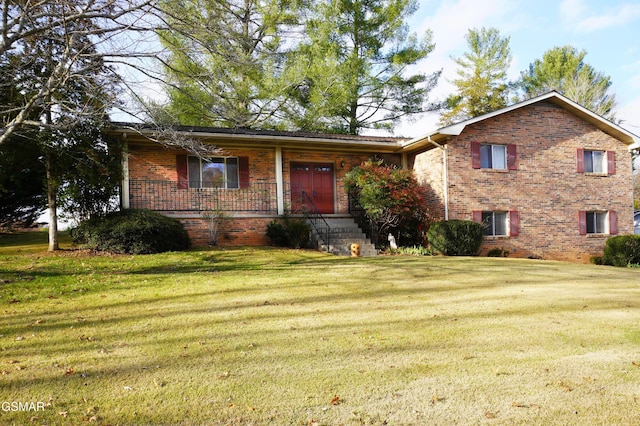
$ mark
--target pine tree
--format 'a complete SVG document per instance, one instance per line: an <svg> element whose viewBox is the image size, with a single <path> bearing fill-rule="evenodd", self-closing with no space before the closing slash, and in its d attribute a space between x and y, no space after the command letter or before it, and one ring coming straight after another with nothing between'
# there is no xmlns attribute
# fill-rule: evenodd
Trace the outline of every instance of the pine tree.
<svg viewBox="0 0 640 426"><path fill-rule="evenodd" d="M107 66L91 40L100 30L93 18L61 19L87 7L86 3L74 0L60 0L55 2L29 3L19 11L27 17L20 28L23 33L33 35L22 37L13 42L13 48L2 51L0 56L3 88L10 88L10 94L3 97L2 118L5 125L4 142L25 138L35 145L34 149L42 160L45 178L45 191L49 213L49 251L58 250L57 212L63 188L71 189L81 177L81 164L88 164L87 173L92 174L91 180L108 193L105 197L110 198L115 192L119 179L117 169L111 166L120 159L116 156L100 156L108 147L98 130L109 122L105 112L115 103L118 93L113 70ZM91 137L86 137L88 132L82 129L90 129Z"/></svg>
<svg viewBox="0 0 640 426"><path fill-rule="evenodd" d="M310 40L302 44L293 57L301 76L293 90L298 103L290 117L295 126L306 130L329 131L352 134L357 134L366 129L383 129L391 131L401 118L426 111L434 107L426 102L430 91L435 85L441 72L429 75L422 73L407 75L408 68L424 59L434 48L429 31L420 39L414 34L410 34L404 20L416 11L416 2L412 0L325 0L316 3L304 28Z"/></svg>
<svg viewBox="0 0 640 426"><path fill-rule="evenodd" d="M521 78L519 85L524 94L524 98L531 98L550 91L555 90L588 109L610 120L615 120L614 110L616 106L615 94L610 91L612 82L609 76L597 71L590 65L583 61L587 53L585 50L579 51L572 46L554 47L543 54L543 58L537 60L530 64L528 70L521 72Z"/></svg>
<svg viewBox="0 0 640 426"><path fill-rule="evenodd" d="M507 78L507 73L511 60L509 44L510 37L501 37L498 30L494 28L481 28L480 30L470 29L466 37L469 50L462 57L453 59L459 67L457 73L459 78L452 81L457 89L456 93L449 96L446 101L446 110L440 118L440 124L445 125L482 115L497 110L506 106L508 101L509 85Z"/></svg>
<svg viewBox="0 0 640 426"><path fill-rule="evenodd" d="M170 51L165 69L170 84L167 90L169 104L167 108L161 109L163 120L188 125L255 128L275 127L277 122L276 115L282 104L286 101L284 83L279 78L285 54L283 32L294 27L297 21L294 5L287 0L271 0L266 2L254 0L164 0L163 7L170 29L161 33L162 44Z"/></svg>

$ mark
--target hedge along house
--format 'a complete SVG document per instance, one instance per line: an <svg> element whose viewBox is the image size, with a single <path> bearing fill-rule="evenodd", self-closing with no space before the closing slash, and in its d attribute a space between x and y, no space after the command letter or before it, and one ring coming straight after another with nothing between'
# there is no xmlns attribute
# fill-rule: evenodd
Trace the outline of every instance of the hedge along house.
<svg viewBox="0 0 640 426"><path fill-rule="evenodd" d="M633 234L633 203L630 150L640 146L638 137L589 111L556 92L551 93L469 120L433 131L414 139L207 128L178 128L175 133L219 148L220 152L206 161L181 149L168 148L154 141L155 131L144 126L116 125L114 132L126 142L122 207L156 210L180 219L185 225L195 244L204 245L209 241L206 213L220 211L227 216L220 234L219 245L263 245L268 243L264 232L268 223L290 211L304 210L320 213L313 219L326 226L327 220L350 217L349 200L342 183L345 173L374 155L400 167L412 169L429 194L428 207L434 219L464 219L482 222L485 227L482 255L494 248L504 249L512 256L586 261L592 255L601 254L607 237L615 233Z"/></svg>
<svg viewBox="0 0 640 426"><path fill-rule="evenodd" d="M631 150L640 148L640 139L635 135L593 113L556 92L546 94L506 108L431 132L403 144L403 152L410 158L409 163L422 183L433 189L433 198L429 201L434 215L440 218L473 220L484 224L485 233L481 255L492 249L502 249L509 252L510 256L586 261L592 256L602 254L606 239L613 234L633 234L633 202Z"/></svg>

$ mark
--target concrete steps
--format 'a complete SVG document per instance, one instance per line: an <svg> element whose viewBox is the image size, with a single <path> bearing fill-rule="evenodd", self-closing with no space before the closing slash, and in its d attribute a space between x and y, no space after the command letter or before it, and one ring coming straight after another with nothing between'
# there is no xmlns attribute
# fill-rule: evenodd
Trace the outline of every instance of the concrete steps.
<svg viewBox="0 0 640 426"><path fill-rule="evenodd" d="M331 230L330 235L330 247L327 248L325 243L322 238L316 234L315 229L312 228L313 233L312 240L314 247L321 251L326 251L336 255L347 256L351 256L350 244L360 244L360 257L370 257L377 256L377 251L375 247L358 226L352 218L325 218Z"/></svg>

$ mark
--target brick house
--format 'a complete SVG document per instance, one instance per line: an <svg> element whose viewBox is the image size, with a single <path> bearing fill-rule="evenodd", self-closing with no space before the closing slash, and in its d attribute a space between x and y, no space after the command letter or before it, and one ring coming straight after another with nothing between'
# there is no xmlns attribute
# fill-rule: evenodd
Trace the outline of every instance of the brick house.
<svg viewBox="0 0 640 426"><path fill-rule="evenodd" d="M220 151L205 161L180 149L168 148L152 140L157 136L150 127L118 124L115 133L125 141L124 181L122 187L122 207L127 208L145 208L162 212L183 222L195 245L207 245L209 238L205 216L210 212L224 211L225 217L218 244L232 246L269 244L265 232L268 223L286 213L304 208L309 211L311 203L325 221L349 218L348 197L341 182L348 171L372 156L383 158L386 162L401 166L401 139L385 137L369 137L219 128L180 128L175 132L180 136L215 146Z"/></svg>
<svg viewBox="0 0 640 426"><path fill-rule="evenodd" d="M179 149L169 149L152 141L154 133L151 128L118 125L114 133L126 141L125 172L122 193L123 208L149 208L176 217L184 223L195 244L207 244L207 234L204 213L220 209L228 215L219 244L224 245L266 245L265 228L270 221L309 201L324 218L349 218L348 197L341 183L345 173L374 155L400 167L411 168L430 194L428 205L434 218L475 220L486 225L481 255L493 248L502 248L517 257L536 257L584 261L593 255L601 253L608 235L633 233L633 203L630 150L640 147L640 138L587 110L556 92L551 93L469 120L430 132L415 139L208 128L180 128L177 133L216 146L221 151L206 162Z"/></svg>
<svg viewBox="0 0 640 426"><path fill-rule="evenodd" d="M606 240L611 234L633 234L633 203L631 150L640 147L639 138L555 92L550 93L473 119L442 128L403 144L403 152L410 157L409 163L422 183L433 189L433 196L429 203L439 218L474 220L485 224L485 235L481 255L494 248L504 248L511 256L586 261L593 255L601 254Z"/></svg>

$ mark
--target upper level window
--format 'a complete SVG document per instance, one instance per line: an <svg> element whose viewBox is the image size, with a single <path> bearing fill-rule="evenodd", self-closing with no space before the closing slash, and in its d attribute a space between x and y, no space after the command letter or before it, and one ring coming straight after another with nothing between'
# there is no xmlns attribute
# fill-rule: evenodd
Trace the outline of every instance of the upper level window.
<svg viewBox="0 0 640 426"><path fill-rule="evenodd" d="M203 158L188 156L188 179L190 188L215 188L230 189L239 188L239 170L237 157L221 157Z"/></svg>
<svg viewBox="0 0 640 426"><path fill-rule="evenodd" d="M481 144L480 149L481 164L481 168L498 169L505 170L507 167L506 145L501 145Z"/></svg>
<svg viewBox="0 0 640 426"><path fill-rule="evenodd" d="M615 151L593 150L587 150L580 148L577 151L577 172L580 173L606 174L611 175L615 174Z"/></svg>
<svg viewBox="0 0 640 426"><path fill-rule="evenodd" d="M472 167L478 169L511 170L517 170L517 150L515 144L502 145L498 144L482 144L478 142L471 142L471 147Z"/></svg>
<svg viewBox="0 0 640 426"><path fill-rule="evenodd" d="M606 151L600 151L584 150L584 171L588 173L606 173Z"/></svg>

